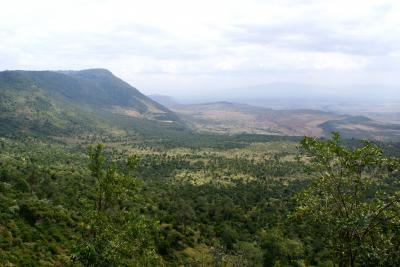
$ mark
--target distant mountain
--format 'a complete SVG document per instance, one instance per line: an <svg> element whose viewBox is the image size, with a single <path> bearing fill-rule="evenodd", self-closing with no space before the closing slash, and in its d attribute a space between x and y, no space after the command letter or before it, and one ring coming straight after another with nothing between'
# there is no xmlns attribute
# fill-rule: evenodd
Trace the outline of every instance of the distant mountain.
<svg viewBox="0 0 400 267"><path fill-rule="evenodd" d="M173 98L169 96L156 94L152 94L154 95L148 95L148 97L161 104L168 107L178 105L180 104Z"/></svg>
<svg viewBox="0 0 400 267"><path fill-rule="evenodd" d="M277 109L313 109L329 111L336 111L355 114L360 111L366 112L370 111L379 112L383 106L386 112L400 112L400 96L398 87L391 87L379 84L339 85L323 85L283 82L275 82L251 86L225 88L210 90L212 89L199 91L185 95L184 94L173 96L183 103L199 103L223 101L227 101L237 103L244 103L255 106L272 108ZM380 107L377 111L375 107Z"/></svg>
<svg viewBox="0 0 400 267"><path fill-rule="evenodd" d="M360 137L367 139L384 140L389 140L400 141L400 124L385 123L373 120L363 116L354 116L346 118L339 120L331 120L323 123L319 126L324 129L324 134L327 135L333 131L339 131L343 137L347 138Z"/></svg>
<svg viewBox="0 0 400 267"><path fill-rule="evenodd" d="M152 122L156 124L183 127L183 125L175 114L165 107L149 98L127 83L113 75L110 71L103 69L91 69L79 71L6 71L0 72L0 128L2 133L10 133L14 131L25 132L31 132L54 135L90 131L95 129L107 132L117 132L127 130L136 130L143 121Z"/></svg>
<svg viewBox="0 0 400 267"><path fill-rule="evenodd" d="M246 133L276 135L303 136L305 135L322 137L330 135L332 131L339 131L347 138L365 138L377 140L400 140L400 125L380 122L361 116L351 116L316 110L303 109L293 110L277 110L252 106L251 105L226 102L212 102L214 103L194 104L175 104L168 107L172 110L196 131L207 132L213 132L229 134Z"/></svg>

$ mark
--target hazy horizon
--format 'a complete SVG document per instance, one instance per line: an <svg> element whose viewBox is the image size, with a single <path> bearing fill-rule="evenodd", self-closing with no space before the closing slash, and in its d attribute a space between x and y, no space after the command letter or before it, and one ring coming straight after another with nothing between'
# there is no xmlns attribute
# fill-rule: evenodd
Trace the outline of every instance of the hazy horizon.
<svg viewBox="0 0 400 267"><path fill-rule="evenodd" d="M363 95L368 98L395 97L400 79L400 25L400 2L392 1L256 1L145 1L110 0L68 1L25 1L17 0L3 3L0 30L0 70L13 69L36 70L75 70L93 68L106 68L146 94L158 94L182 97L205 95L222 95L235 88L249 88L272 83L309 84L313 89L302 88L309 93L333 95L338 94ZM373 87L375 84L378 88L369 91L355 88ZM266 89L266 95L272 94L271 89Z"/></svg>

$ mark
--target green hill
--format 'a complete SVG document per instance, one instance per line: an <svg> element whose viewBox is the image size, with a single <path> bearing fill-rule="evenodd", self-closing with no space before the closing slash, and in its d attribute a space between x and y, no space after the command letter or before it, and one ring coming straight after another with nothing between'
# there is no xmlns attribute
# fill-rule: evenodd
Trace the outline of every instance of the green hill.
<svg viewBox="0 0 400 267"><path fill-rule="evenodd" d="M115 76L107 70L101 69L89 69L91 70L73 71L6 71L0 72L0 130L3 135L9 135L19 133L32 133L48 135L65 135L97 131L120 134L129 131L143 130L143 124L149 127L184 128L184 126L173 112L142 94L135 88Z"/></svg>

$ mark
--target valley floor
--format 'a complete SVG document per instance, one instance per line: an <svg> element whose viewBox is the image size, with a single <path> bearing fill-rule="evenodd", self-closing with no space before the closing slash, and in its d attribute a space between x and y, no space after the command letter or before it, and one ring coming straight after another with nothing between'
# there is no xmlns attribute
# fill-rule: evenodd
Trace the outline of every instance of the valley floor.
<svg viewBox="0 0 400 267"><path fill-rule="evenodd" d="M90 265L96 246L117 237L114 232L121 224L116 216L111 222L94 216L96 193L96 181L88 166L90 161L86 153L86 145L104 143L105 164L118 171L105 170L116 177L135 177L134 198L123 204L131 210L127 220L132 220L135 245L129 253L136 255L136 261L119 262L123 265L159 266L334 266L329 250L316 233L305 232L306 223L289 217L295 206L294 196L308 185L309 181L301 163L296 159L298 140L284 137L239 136L207 138L207 141L185 145L153 140L151 144L132 138L93 135L85 139L26 137L20 139L0 138L0 169L0 264L4 266L37 266ZM95 218L103 224L102 243L85 244L83 240L91 236L90 223L87 218ZM127 169L125 164L129 155L137 155L139 160L133 173ZM391 146L390 154L400 153L398 146ZM101 258L104 266L116 259ZM109 205L104 212L109 213L118 203ZM116 247L106 253L117 253ZM117 228L107 228L109 223Z"/></svg>

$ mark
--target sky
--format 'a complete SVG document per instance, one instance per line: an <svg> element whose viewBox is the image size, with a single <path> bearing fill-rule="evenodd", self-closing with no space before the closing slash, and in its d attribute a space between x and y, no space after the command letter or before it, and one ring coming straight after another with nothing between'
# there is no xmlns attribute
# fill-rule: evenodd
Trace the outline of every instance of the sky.
<svg viewBox="0 0 400 267"><path fill-rule="evenodd" d="M197 92L211 94L219 89L254 86L275 82L286 82L338 86L352 84L379 84L396 87L400 81L400 1L346 0L245 0L241 1L229 0L159 0L34 0L0 0L0 70L13 69L42 70L74 70L105 67L146 94L185 95Z"/></svg>

